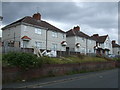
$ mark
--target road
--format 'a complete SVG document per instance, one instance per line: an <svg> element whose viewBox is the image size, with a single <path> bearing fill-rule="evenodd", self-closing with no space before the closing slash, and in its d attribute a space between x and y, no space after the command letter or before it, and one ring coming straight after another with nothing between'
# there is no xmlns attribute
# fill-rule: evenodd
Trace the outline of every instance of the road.
<svg viewBox="0 0 120 90"><path fill-rule="evenodd" d="M93 72L79 74L69 75L57 77L53 77L45 78L35 81L29 82L18 83L20 84L15 83L11 84L3 85L3 88L118 88L119 85L118 84L118 69L111 69L113 70L108 70Z"/></svg>
<svg viewBox="0 0 120 90"><path fill-rule="evenodd" d="M83 75L79 77L73 77L72 79L64 80L66 81L61 81L59 80L54 83L51 83L44 85L35 86L34 88L118 88L118 70L116 69L112 70L110 70L102 72L95 73L91 73L87 75Z"/></svg>

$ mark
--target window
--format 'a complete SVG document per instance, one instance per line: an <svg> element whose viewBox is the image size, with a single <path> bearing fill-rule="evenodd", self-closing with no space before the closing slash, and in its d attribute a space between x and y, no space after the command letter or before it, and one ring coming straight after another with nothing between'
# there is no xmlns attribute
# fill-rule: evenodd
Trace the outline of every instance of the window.
<svg viewBox="0 0 120 90"><path fill-rule="evenodd" d="M10 47L14 47L14 41L13 43L9 42L8 45Z"/></svg>
<svg viewBox="0 0 120 90"><path fill-rule="evenodd" d="M35 28L35 33L38 34L42 34L41 29L37 28Z"/></svg>
<svg viewBox="0 0 120 90"><path fill-rule="evenodd" d="M76 42L78 39L78 37L76 37Z"/></svg>
<svg viewBox="0 0 120 90"><path fill-rule="evenodd" d="M24 26L24 31L27 31L27 26Z"/></svg>
<svg viewBox="0 0 120 90"><path fill-rule="evenodd" d="M63 40L65 38L64 34L62 34Z"/></svg>
<svg viewBox="0 0 120 90"><path fill-rule="evenodd" d="M91 44L91 42L93 41L89 40L90 44Z"/></svg>
<svg viewBox="0 0 120 90"><path fill-rule="evenodd" d="M56 32L52 32L52 37L58 37L58 33Z"/></svg>
<svg viewBox="0 0 120 90"><path fill-rule="evenodd" d="M42 42L37 42L36 40L35 45L35 47L40 48L42 48Z"/></svg>
<svg viewBox="0 0 120 90"><path fill-rule="evenodd" d="M92 50L88 49L89 53L91 53L91 51Z"/></svg>
<svg viewBox="0 0 120 90"><path fill-rule="evenodd" d="M85 48L82 48L82 53L85 53Z"/></svg>
<svg viewBox="0 0 120 90"><path fill-rule="evenodd" d="M52 50L57 50L57 44L52 44Z"/></svg>
<svg viewBox="0 0 120 90"><path fill-rule="evenodd" d="M82 38L82 42L84 42L84 40L86 39Z"/></svg>

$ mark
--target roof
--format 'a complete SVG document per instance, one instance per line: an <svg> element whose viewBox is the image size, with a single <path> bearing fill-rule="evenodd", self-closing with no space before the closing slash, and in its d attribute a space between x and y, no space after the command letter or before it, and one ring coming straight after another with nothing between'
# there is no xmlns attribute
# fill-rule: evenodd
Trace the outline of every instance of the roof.
<svg viewBox="0 0 120 90"><path fill-rule="evenodd" d="M58 28L52 25L45 21L41 20L37 20L32 17L28 16L25 17L14 22L2 28L2 30L3 30L10 27L11 26L15 24L24 22L25 23L33 25L40 26L44 28L48 28L48 30L51 30L59 32L65 33L65 32Z"/></svg>
<svg viewBox="0 0 120 90"><path fill-rule="evenodd" d="M66 32L66 37L74 36L85 37L83 38L93 39L91 37L79 30L80 31L72 29Z"/></svg>
<svg viewBox="0 0 120 90"><path fill-rule="evenodd" d="M119 47L120 49L120 45L116 44L117 43L112 43L112 47Z"/></svg>
<svg viewBox="0 0 120 90"><path fill-rule="evenodd" d="M90 37L100 43L104 43L106 39L108 36L109 35L106 35L102 36L92 36Z"/></svg>

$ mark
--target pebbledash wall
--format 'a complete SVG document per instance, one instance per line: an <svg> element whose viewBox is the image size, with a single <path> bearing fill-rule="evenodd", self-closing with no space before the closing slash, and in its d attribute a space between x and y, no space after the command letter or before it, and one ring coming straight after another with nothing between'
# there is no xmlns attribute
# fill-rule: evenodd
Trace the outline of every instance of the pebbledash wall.
<svg viewBox="0 0 120 90"><path fill-rule="evenodd" d="M3 71L2 74L2 79L3 83L5 83L22 80L29 80L35 78L39 78L47 76L62 75L64 75L71 72L86 71L92 71L106 69L115 68L116 66L116 62L110 61L112 62L102 62L86 63L70 64L48 64L44 65L40 68L27 70L28 71L23 71L19 68L11 67L3 67L2 70Z"/></svg>

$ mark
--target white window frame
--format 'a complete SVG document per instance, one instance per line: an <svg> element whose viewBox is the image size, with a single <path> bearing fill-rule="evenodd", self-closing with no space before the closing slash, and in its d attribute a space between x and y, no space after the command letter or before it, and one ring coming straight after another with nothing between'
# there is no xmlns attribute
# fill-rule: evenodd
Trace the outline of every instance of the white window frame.
<svg viewBox="0 0 120 90"><path fill-rule="evenodd" d="M89 41L90 45L92 42L90 39Z"/></svg>
<svg viewBox="0 0 120 90"><path fill-rule="evenodd" d="M65 37L65 35L63 33L62 36L63 40Z"/></svg>
<svg viewBox="0 0 120 90"><path fill-rule="evenodd" d="M81 50L83 54L84 52L85 54L85 48L84 47L80 49L83 49Z"/></svg>
<svg viewBox="0 0 120 90"><path fill-rule="evenodd" d="M82 42L86 41L84 40L86 39L82 37Z"/></svg>
<svg viewBox="0 0 120 90"><path fill-rule="evenodd" d="M35 47L38 48L42 48L42 42L35 41Z"/></svg>
<svg viewBox="0 0 120 90"><path fill-rule="evenodd" d="M78 36L76 36L76 42L78 40Z"/></svg>
<svg viewBox="0 0 120 90"><path fill-rule="evenodd" d="M52 32L52 37L58 38L56 37L58 37L58 33L53 31Z"/></svg>
<svg viewBox="0 0 120 90"><path fill-rule="evenodd" d="M93 51L90 49L88 49L88 52L91 53Z"/></svg>
<svg viewBox="0 0 120 90"><path fill-rule="evenodd" d="M35 28L35 33L41 35L42 34L42 30L38 28Z"/></svg>
<svg viewBox="0 0 120 90"><path fill-rule="evenodd" d="M58 51L57 50L57 44L53 43L52 44L52 50Z"/></svg>
<svg viewBox="0 0 120 90"><path fill-rule="evenodd" d="M24 26L24 31L27 31L27 26Z"/></svg>

